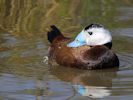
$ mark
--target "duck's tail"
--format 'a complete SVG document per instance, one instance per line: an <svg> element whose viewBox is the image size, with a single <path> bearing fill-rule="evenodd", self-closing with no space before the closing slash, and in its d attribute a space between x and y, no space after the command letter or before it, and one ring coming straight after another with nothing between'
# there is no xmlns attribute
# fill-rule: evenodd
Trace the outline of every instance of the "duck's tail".
<svg viewBox="0 0 133 100"><path fill-rule="evenodd" d="M50 43L52 43L57 37L64 38L64 37L58 28L54 25L52 25L51 28L51 30L47 32L47 37Z"/></svg>

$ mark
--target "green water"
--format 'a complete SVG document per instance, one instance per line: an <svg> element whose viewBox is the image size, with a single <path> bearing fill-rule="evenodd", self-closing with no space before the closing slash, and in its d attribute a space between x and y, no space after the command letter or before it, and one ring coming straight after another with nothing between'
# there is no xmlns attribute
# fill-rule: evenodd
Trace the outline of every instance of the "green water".
<svg viewBox="0 0 133 100"><path fill-rule="evenodd" d="M0 100L91 100L92 98L96 98L102 100L132 100L133 96L133 39L133 0L0 0ZM99 70L90 71L68 68L61 66L50 66L43 62L44 56L47 56L49 44L47 40L46 34L49 29L50 25L55 25L59 27L62 32L65 36L74 37L84 27L92 23L98 23L102 24L106 27L112 32L113 38L113 49L119 57L120 61L120 65L119 69L115 69Z"/></svg>

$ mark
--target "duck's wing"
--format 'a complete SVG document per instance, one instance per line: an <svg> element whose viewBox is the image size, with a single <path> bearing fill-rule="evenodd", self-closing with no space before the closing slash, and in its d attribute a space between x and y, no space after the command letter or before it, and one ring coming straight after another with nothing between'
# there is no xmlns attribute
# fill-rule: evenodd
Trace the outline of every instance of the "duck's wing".
<svg viewBox="0 0 133 100"><path fill-rule="evenodd" d="M105 46L95 46L93 47L89 50L84 53L83 58L84 58L83 60L87 61L86 66L88 66L88 68L93 69L109 68L114 67L118 67L119 65L119 60L116 54L111 50Z"/></svg>

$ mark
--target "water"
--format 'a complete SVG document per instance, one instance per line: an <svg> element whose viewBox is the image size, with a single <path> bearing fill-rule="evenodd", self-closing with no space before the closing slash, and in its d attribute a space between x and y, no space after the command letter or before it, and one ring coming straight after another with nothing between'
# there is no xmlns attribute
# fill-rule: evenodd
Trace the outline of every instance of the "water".
<svg viewBox="0 0 133 100"><path fill-rule="evenodd" d="M107 1L103 0L93 0L93 2L90 0L32 0L1 0L0 3L0 100L90 100L93 98L97 98L97 100L132 100L133 96L133 40L132 42L133 36L133 0L116 0L118 1L110 0ZM120 67L117 69L95 70L91 71L69 68L57 65L53 66L50 66L43 62L48 53L48 48L49 44L46 38L46 33L50 25L54 24L58 26L65 35L70 37L74 37L76 33L80 32L82 28L89 24L94 22L100 23L107 27L111 31L113 35L113 49L117 54L120 60Z"/></svg>

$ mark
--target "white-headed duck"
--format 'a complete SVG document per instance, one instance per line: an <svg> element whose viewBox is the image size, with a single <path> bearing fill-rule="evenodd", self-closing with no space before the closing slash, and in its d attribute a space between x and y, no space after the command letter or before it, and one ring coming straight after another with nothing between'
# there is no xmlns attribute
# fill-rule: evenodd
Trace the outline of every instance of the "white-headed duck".
<svg viewBox="0 0 133 100"><path fill-rule="evenodd" d="M57 27L53 25L51 26L51 30L47 33L48 39L51 44L49 52L49 57L50 59L54 59L57 63L61 65L66 66L74 67L84 69L101 69L105 68L118 67L119 65L119 60L116 54L111 50L112 44L112 37L110 32L101 25L99 24L91 24L83 29L76 37L73 41L69 38L63 36L63 35Z"/></svg>

